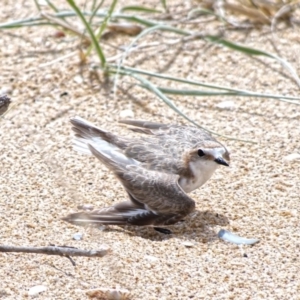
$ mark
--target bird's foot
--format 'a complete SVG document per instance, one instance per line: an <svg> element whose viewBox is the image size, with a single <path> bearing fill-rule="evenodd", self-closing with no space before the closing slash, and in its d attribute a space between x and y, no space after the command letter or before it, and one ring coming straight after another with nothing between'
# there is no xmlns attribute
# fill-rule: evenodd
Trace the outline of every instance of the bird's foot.
<svg viewBox="0 0 300 300"><path fill-rule="evenodd" d="M164 234L172 234L172 230L171 232L169 229L157 227L154 227L154 230Z"/></svg>

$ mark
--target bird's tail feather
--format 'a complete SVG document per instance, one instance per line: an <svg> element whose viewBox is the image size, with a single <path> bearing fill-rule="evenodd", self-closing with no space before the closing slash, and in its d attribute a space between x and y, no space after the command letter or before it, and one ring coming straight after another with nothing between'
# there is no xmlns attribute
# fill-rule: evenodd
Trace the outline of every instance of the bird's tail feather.
<svg viewBox="0 0 300 300"><path fill-rule="evenodd" d="M73 126L72 129L75 133L75 137L73 139L73 148L77 151L84 154L92 154L89 148L88 144L99 145L96 147L103 149L119 149L113 142L118 138L110 133L99 128L95 126L91 123L77 116L70 120Z"/></svg>
<svg viewBox="0 0 300 300"><path fill-rule="evenodd" d="M120 120L119 123L125 124L137 127L143 128L152 129L156 130L162 128L169 126L164 124L153 122L141 120L135 120L123 119L125 120Z"/></svg>
<svg viewBox="0 0 300 300"><path fill-rule="evenodd" d="M114 172L119 171L126 171L126 166L129 165L136 165L136 166L140 164L141 163L136 160L128 157L121 152L112 148L104 148L100 146L97 144L92 144L88 145L89 148L91 153L99 159L108 168Z"/></svg>
<svg viewBox="0 0 300 300"><path fill-rule="evenodd" d="M100 149L104 151L109 151L113 149L118 150L119 150L119 148L99 138L92 138L88 139L74 136L76 137L73 138L73 148L74 150L83 154L92 155L89 145L93 145L94 148Z"/></svg>
<svg viewBox="0 0 300 300"><path fill-rule="evenodd" d="M95 225L93 226L102 225L125 225L126 223L126 219L125 219L121 216L104 215L106 214L104 213L88 212L80 212L76 213L70 214L69 215L61 219L68 222L74 225L84 226L87 225Z"/></svg>
<svg viewBox="0 0 300 300"><path fill-rule="evenodd" d="M108 142L111 142L111 140L114 136L114 135L98 127L97 127L88 121L78 116L75 117L70 119L71 124L73 125L72 129L75 133L77 136L88 139L95 137L101 138L102 139Z"/></svg>
<svg viewBox="0 0 300 300"><path fill-rule="evenodd" d="M130 201L126 201L118 204L115 206L89 212L81 212L70 214L63 219L63 220L75 225L81 225L79 226L89 225L93 225L97 226L102 224L105 225L131 225L142 226L153 225L159 216L153 212L141 207L136 206L132 203Z"/></svg>

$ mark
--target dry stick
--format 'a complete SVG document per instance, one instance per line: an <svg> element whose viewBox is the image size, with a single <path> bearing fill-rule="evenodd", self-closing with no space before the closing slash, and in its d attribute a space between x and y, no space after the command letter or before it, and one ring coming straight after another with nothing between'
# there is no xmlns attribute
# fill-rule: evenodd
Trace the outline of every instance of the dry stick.
<svg viewBox="0 0 300 300"><path fill-rule="evenodd" d="M101 257L105 256L108 252L109 251L104 249L102 250L84 250L71 247L63 246L59 247L59 246L37 247L27 247L5 246L1 246L0 244L0 252L14 252L33 253L51 255L56 255L69 257L70 256L74 256L95 257Z"/></svg>

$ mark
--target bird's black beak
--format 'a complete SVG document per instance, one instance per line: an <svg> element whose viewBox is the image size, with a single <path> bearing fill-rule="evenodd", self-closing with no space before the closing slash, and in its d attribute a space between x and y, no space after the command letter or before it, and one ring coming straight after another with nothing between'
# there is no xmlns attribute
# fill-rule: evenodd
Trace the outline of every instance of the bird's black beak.
<svg viewBox="0 0 300 300"><path fill-rule="evenodd" d="M216 158L214 161L218 164L226 166L230 166L229 165L223 158L219 157L220 158Z"/></svg>

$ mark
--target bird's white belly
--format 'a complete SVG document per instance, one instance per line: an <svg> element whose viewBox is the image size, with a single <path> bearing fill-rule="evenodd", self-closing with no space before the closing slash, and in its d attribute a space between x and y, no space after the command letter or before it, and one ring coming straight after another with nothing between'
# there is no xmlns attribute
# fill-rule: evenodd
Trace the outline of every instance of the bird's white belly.
<svg viewBox="0 0 300 300"><path fill-rule="evenodd" d="M194 176L190 178L191 177L182 177L179 182L180 185L183 190L188 193L198 188L204 184L208 179L210 179L214 172L218 167L216 163L212 161L207 161L209 162L201 163L201 165L197 165L190 164L190 168Z"/></svg>

